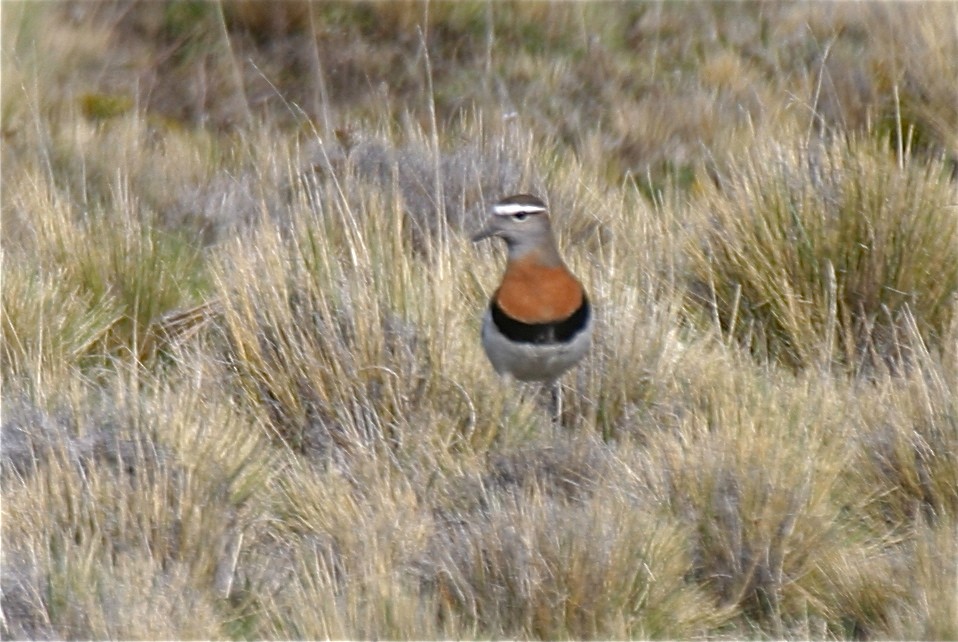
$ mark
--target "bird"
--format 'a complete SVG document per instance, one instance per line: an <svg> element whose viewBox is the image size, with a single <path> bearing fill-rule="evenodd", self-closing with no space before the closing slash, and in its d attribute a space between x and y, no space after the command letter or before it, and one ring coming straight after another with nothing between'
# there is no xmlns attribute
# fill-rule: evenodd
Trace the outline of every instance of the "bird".
<svg viewBox="0 0 958 642"><path fill-rule="evenodd" d="M523 382L538 382L551 389L553 422L561 423L561 388L558 381L563 374L580 362L590 349L594 323L592 306L581 282L570 272L559 252L546 204L539 198L530 194L517 194L503 198L494 204L483 228L471 238L474 243L491 238L500 238L505 242L507 253L506 265L499 285L493 293L482 319L481 338L484 350L495 371Z"/></svg>

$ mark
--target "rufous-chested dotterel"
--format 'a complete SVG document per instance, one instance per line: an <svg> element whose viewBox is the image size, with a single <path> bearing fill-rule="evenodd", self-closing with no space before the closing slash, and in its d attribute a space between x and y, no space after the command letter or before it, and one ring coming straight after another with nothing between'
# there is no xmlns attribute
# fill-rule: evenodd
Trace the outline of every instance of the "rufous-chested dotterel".
<svg viewBox="0 0 958 642"><path fill-rule="evenodd" d="M493 294L482 323L482 345L495 370L501 374L508 374L522 381L535 381L554 384L561 375L581 360L588 350L591 342L593 319L590 303L581 283L568 269L558 251L546 205L536 196L521 194L504 198L494 205L486 226L473 237L473 241L494 237L503 238L507 247L507 262L501 283Z"/></svg>

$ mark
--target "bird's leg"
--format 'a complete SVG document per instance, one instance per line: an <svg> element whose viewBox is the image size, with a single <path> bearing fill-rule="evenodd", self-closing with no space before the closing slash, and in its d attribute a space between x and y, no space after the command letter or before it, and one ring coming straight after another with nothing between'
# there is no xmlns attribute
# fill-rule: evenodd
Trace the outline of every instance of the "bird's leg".
<svg viewBox="0 0 958 642"><path fill-rule="evenodd" d="M552 422L554 427L561 427L562 423L562 389L560 381L556 379L549 384L550 396L550 409Z"/></svg>

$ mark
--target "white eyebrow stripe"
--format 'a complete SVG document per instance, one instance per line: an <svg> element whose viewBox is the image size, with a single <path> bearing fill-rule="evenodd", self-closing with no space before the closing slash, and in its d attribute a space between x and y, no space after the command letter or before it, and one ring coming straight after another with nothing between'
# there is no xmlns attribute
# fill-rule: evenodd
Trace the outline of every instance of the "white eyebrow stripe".
<svg viewBox="0 0 958 642"><path fill-rule="evenodd" d="M503 204L495 205L493 209L493 214L501 216L510 216L523 213L530 214L545 212L546 208L541 206L525 204L506 203L508 204Z"/></svg>

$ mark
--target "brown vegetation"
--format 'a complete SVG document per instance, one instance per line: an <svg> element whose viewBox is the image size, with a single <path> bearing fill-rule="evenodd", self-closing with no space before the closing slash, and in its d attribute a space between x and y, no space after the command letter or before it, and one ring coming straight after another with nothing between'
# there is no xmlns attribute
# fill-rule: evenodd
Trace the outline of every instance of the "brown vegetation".
<svg viewBox="0 0 958 642"><path fill-rule="evenodd" d="M958 638L958 31L958 4L382 2L99 2L2 5L2 480L1 634L6 638ZM502 257L467 242L489 203L514 191L533 191L550 202L564 255L585 282L597 309L596 346L566 380L565 430L554 429L532 386L515 387L497 378L479 347L479 320Z"/></svg>

